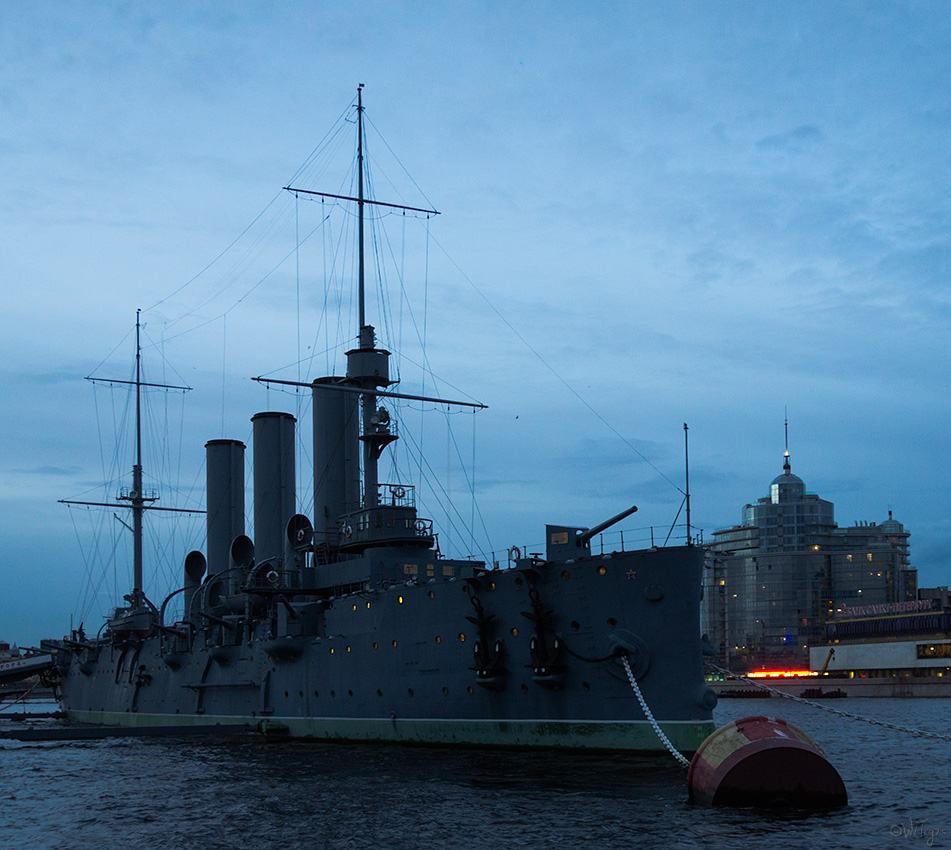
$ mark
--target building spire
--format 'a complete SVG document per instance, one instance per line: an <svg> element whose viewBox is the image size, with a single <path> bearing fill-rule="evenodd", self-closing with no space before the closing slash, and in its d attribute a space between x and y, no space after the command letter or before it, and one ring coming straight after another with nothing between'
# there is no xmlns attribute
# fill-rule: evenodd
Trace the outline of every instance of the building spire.
<svg viewBox="0 0 951 850"><path fill-rule="evenodd" d="M788 448L788 408L784 408L785 419L784 424L785 441L784 462L783 468L785 476L791 474L791 467L789 459L790 455Z"/></svg>

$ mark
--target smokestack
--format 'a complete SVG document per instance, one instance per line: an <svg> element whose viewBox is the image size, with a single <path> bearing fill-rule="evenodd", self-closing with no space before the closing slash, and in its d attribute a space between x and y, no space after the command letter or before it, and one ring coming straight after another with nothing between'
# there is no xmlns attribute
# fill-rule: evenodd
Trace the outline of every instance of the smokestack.
<svg viewBox="0 0 951 850"><path fill-rule="evenodd" d="M278 412L263 412L252 417L253 429L254 548L256 562L260 564L271 559L283 559L285 552L286 530L288 522L295 513L296 501L295 476L295 417L288 413Z"/></svg>
<svg viewBox="0 0 951 850"><path fill-rule="evenodd" d="M335 546L338 542L339 522L341 516L359 507L360 485L359 462L359 394L351 392L331 389L326 386L340 383L340 378L328 378L317 379L313 393L314 495L314 538L317 545L325 543Z"/></svg>
<svg viewBox="0 0 951 850"><path fill-rule="evenodd" d="M241 441L221 439L206 442L207 507L207 563L209 576L217 575L231 566L230 550L232 541L237 537L244 534L245 501L244 496L244 460L245 446ZM233 593L234 576L225 576L226 594Z"/></svg>

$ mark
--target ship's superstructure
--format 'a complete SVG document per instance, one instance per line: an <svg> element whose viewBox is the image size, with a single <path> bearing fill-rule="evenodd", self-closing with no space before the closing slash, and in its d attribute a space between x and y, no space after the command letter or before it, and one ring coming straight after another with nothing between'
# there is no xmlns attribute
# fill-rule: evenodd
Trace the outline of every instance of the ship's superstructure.
<svg viewBox="0 0 951 850"><path fill-rule="evenodd" d="M625 659L651 713L676 748L693 751L711 731L715 696L703 681L699 619L703 550L693 545L606 553L592 551L592 537L632 512L633 508L593 528L548 525L543 555L515 553L508 568L440 555L432 520L419 514L413 485L379 481L378 460L399 435L385 404L392 397L475 405L395 392L387 350L380 348L364 311L363 220L367 200L363 188L362 91L356 103L359 181L355 203L359 222L359 322L356 345L347 352L345 377L324 376L306 384L313 397L314 516L295 513L295 417L279 412L256 413L253 422L253 529L245 529L245 443L219 438L206 443L206 548L184 558L182 619L166 623L169 598L156 607L142 593L141 556L137 554L134 592L95 639L75 632L58 650L60 704L72 720L88 723L170 727L246 723L298 737L523 746L586 747L651 751L663 746L631 687ZM130 499L140 524L145 511L139 458Z"/></svg>

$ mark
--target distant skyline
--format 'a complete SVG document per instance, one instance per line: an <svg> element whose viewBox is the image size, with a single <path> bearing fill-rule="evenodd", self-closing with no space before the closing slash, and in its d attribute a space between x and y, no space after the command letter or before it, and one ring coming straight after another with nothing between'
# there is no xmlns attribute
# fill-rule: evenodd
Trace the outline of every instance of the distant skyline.
<svg viewBox="0 0 951 850"><path fill-rule="evenodd" d="M220 435L248 440L252 414L270 407L300 412L296 398L248 381L255 374L295 375L299 349L314 376L329 362L319 238L307 242L295 267L294 226L315 228L319 211L280 192L364 83L367 116L386 142L373 148L380 196L416 184L442 215L395 230L389 254L405 257L406 279L387 278L393 325L388 330L412 382L413 334L426 335L428 362L444 388L458 387L490 408L425 430L427 452L482 552L541 541L545 522L592 526L636 502L628 539L666 533L683 498L683 422L689 423L692 522L706 531L735 524L781 470L787 409L792 468L810 490L833 502L839 526L896 516L911 532L911 553L922 587L951 583L947 421L951 418L951 176L946 163L951 119L951 8L927 2L769 4L712 2L471 4L345 3L6 3L0 10L0 224L0 383L3 393L0 544L6 603L0 608L0 639L27 644L63 634L83 608L85 533L57 500L93 491L112 466L127 476L131 459L110 452L113 409L81 379L97 369L127 371L137 307L154 347L194 390L185 396L182 457L166 458L189 500L202 485L202 445ZM466 554L474 540L448 524L441 537L454 554ZM329 168L305 178L338 184L343 175ZM265 208L248 237L215 262ZM338 346L352 329L343 324L329 338ZM454 464L472 454L467 480ZM120 562L106 585L122 583ZM475 480L477 510L465 491Z"/></svg>

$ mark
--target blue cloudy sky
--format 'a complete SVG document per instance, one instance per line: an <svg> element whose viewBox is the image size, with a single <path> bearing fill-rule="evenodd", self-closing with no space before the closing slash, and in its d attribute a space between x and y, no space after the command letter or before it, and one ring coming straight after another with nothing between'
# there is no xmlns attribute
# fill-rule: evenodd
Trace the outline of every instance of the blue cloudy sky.
<svg viewBox="0 0 951 850"><path fill-rule="evenodd" d="M784 410L788 410L793 471L834 504L840 526L894 515L909 527L922 586L951 581L951 522L948 518L951 212L951 7L933 2L251 3L36 2L0 4L0 377L3 405L0 475L0 638L27 643L63 633L72 615L100 624L102 599L91 605L82 519L56 499L98 496L117 402L81 379L92 373L127 378L135 310L142 307L151 358L176 370L149 374L195 387L184 401L183 450L168 461L187 504L202 478L202 446L209 437L249 438L252 413L268 408L298 412L297 399L248 381L262 372L295 379L299 351L320 351L321 303L320 252L291 257L295 228L315 228L315 204L298 209L283 187L365 83L367 116L441 215L428 225L413 219L406 249L406 298L424 303L428 363L448 396L463 390L490 410L453 417L453 445L445 421L414 437L434 452L460 516L476 518L479 553L538 544L544 522L591 525L636 502L627 540L665 534L682 500L684 422L689 423L693 524L706 532L733 523L782 468ZM276 229L212 263L265 208ZM476 510L453 458L475 456ZM200 540L200 523L163 555L174 565ZM445 550L463 555L471 544L455 524L442 529ZM411 187L377 142L381 174ZM100 592L129 571L121 556ZM408 345L404 389L424 386L410 377ZM108 537L123 534L107 512Z"/></svg>

